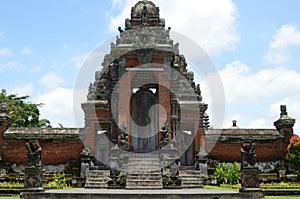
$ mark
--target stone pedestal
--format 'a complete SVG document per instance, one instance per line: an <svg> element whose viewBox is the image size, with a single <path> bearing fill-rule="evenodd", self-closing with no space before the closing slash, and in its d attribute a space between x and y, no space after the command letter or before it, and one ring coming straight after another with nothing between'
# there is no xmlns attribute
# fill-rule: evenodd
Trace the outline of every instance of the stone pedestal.
<svg viewBox="0 0 300 199"><path fill-rule="evenodd" d="M252 189L255 188L259 188L259 172L258 168L252 167L248 168L243 168L242 171L242 190Z"/></svg>
<svg viewBox="0 0 300 199"><path fill-rule="evenodd" d="M243 198L255 198L259 199L260 198L264 198L264 194L263 193L259 187L259 172L258 168L254 167L246 167L242 169L242 187L240 190L240 194L242 197Z"/></svg>
<svg viewBox="0 0 300 199"><path fill-rule="evenodd" d="M25 176L24 187L25 191L31 191L35 192L44 191L43 186L42 188L43 178L43 173L46 171L41 167L26 167L25 170Z"/></svg>

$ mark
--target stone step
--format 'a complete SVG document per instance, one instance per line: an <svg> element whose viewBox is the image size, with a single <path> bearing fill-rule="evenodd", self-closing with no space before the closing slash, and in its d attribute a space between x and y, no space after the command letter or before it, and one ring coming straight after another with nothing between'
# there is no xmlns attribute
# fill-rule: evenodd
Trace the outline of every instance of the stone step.
<svg viewBox="0 0 300 199"><path fill-rule="evenodd" d="M146 182L159 182L161 178L156 178L158 177L154 178L149 178L145 179L137 178L131 178L126 181L135 182L141 181Z"/></svg>
<svg viewBox="0 0 300 199"><path fill-rule="evenodd" d="M180 175L182 182L182 188L203 188L202 180L200 174L200 172L195 170L191 167L190 171L188 167L185 167L182 171L182 167L180 171Z"/></svg>
<svg viewBox="0 0 300 199"><path fill-rule="evenodd" d="M139 153L134 153L136 154L131 154L130 153L129 158L150 158L148 159L153 158L159 158L159 155L157 154L143 153L137 154Z"/></svg>
<svg viewBox="0 0 300 199"><path fill-rule="evenodd" d="M200 176L200 171L192 170L181 170L179 171L183 174L194 174L192 175L199 174Z"/></svg>
<svg viewBox="0 0 300 199"><path fill-rule="evenodd" d="M201 184L201 181L195 180L185 180L184 179L183 184L193 184L193 183L197 184Z"/></svg>
<svg viewBox="0 0 300 199"><path fill-rule="evenodd" d="M156 154L135 154L129 156L127 168L128 168L128 171L126 183L126 189L162 189L163 187L161 171L160 164L159 156Z"/></svg>
<svg viewBox="0 0 300 199"><path fill-rule="evenodd" d="M161 173L161 171L156 168L155 169L153 168L154 169L148 168L130 168L126 171L129 173L135 173L142 174L146 174L150 173L148 174L155 173Z"/></svg>
<svg viewBox="0 0 300 199"><path fill-rule="evenodd" d="M200 178L191 178L193 177L189 178L185 178L181 177L181 179L188 182L191 181L197 181L201 182L202 179Z"/></svg>
<svg viewBox="0 0 300 199"><path fill-rule="evenodd" d="M133 165L128 165L128 169L134 169L139 168L151 170L149 169L155 169L160 170L160 165L156 165L150 164L146 165L148 164L143 165L131 164Z"/></svg>
<svg viewBox="0 0 300 199"><path fill-rule="evenodd" d="M85 188L107 188L107 186L108 188L107 183L86 183L85 186Z"/></svg>
<svg viewBox="0 0 300 199"><path fill-rule="evenodd" d="M160 187L162 190L163 186L162 183L155 183L151 182L151 185L148 181L147 183L145 182L126 182L126 189L131 189L137 187Z"/></svg>
<svg viewBox="0 0 300 199"><path fill-rule="evenodd" d="M127 182L137 182L141 181L146 182L154 182L162 180L160 179L162 178L157 177L147 178L144 179L143 177L143 179L139 178L133 178L129 177L127 180Z"/></svg>
<svg viewBox="0 0 300 199"><path fill-rule="evenodd" d="M133 190L133 189L136 190L146 190L151 189L149 190L154 189L161 189L164 187L160 186L140 186L136 185L138 186L133 186L131 187L126 185L126 189Z"/></svg>
<svg viewBox="0 0 300 199"><path fill-rule="evenodd" d="M135 167L141 167L150 166L155 167L153 166L160 167L160 164L158 163L151 163L153 162L149 163L140 163L136 162L135 164L135 162L131 163L131 162L127 164L130 168L130 166Z"/></svg>
<svg viewBox="0 0 300 199"><path fill-rule="evenodd" d="M89 178L85 181L88 182L104 182L108 180L110 178Z"/></svg>
<svg viewBox="0 0 300 199"><path fill-rule="evenodd" d="M109 170L89 170L88 173L97 174L109 174Z"/></svg>
<svg viewBox="0 0 300 199"><path fill-rule="evenodd" d="M127 172L127 175L143 176L154 176L156 175L161 176L161 172L157 172L145 171L130 171L132 172Z"/></svg>
<svg viewBox="0 0 300 199"><path fill-rule="evenodd" d="M107 183L109 179L110 173L110 171L108 170L89 170L87 174L86 182L85 184L85 188L107 188Z"/></svg>

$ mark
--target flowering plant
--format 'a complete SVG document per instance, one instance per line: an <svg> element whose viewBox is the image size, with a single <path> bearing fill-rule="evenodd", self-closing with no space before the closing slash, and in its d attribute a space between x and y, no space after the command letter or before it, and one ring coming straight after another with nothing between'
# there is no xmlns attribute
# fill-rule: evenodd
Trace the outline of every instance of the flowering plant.
<svg viewBox="0 0 300 199"><path fill-rule="evenodd" d="M295 171L300 171L300 137L298 136L293 136L290 140L290 144L288 145L288 149L287 160L290 164L291 168L297 170Z"/></svg>

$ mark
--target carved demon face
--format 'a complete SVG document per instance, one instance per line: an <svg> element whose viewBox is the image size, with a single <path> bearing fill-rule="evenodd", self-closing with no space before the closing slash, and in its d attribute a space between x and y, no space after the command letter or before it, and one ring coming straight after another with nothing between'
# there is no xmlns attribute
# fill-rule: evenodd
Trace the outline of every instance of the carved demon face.
<svg viewBox="0 0 300 199"><path fill-rule="evenodd" d="M244 151L249 152L252 146L252 142L250 141L245 141L242 143L242 147Z"/></svg>

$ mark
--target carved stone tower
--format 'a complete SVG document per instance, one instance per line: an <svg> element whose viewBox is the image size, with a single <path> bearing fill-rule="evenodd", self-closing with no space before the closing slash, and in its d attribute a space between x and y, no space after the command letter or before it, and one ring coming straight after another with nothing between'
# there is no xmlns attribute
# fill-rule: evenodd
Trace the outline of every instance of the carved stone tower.
<svg viewBox="0 0 300 199"><path fill-rule="evenodd" d="M202 100L200 86L194 83L194 73L187 70L187 63L185 57L179 54L179 43L174 44L170 36L170 28L165 28L165 20L160 18L159 9L152 1L140 1L131 9L131 18L125 20L125 30L119 27L120 34L116 37L116 42L111 44L111 52L105 56L102 65L102 71L95 71L95 81L90 84L87 99L82 105L85 115L84 143L100 162L107 161L112 145L118 145L122 150L138 153L155 153L172 141L177 144L178 150L181 156L181 165L194 165L196 152L204 143L204 130L208 125L208 118L205 113L207 106Z"/></svg>

